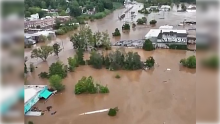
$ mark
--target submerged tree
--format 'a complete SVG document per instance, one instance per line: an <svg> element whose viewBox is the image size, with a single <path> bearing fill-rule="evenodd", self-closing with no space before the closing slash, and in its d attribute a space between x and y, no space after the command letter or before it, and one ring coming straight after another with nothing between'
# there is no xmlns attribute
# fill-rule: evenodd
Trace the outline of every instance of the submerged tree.
<svg viewBox="0 0 220 124"><path fill-rule="evenodd" d="M127 24L125 24L122 26L122 30L130 30L130 25L126 23Z"/></svg>
<svg viewBox="0 0 220 124"><path fill-rule="evenodd" d="M154 50L154 47L152 43L148 38L147 41L146 39L143 45L143 49L147 51L151 51Z"/></svg>
<svg viewBox="0 0 220 124"><path fill-rule="evenodd" d="M120 36L121 35L119 30L120 29L116 28L114 33L111 34L114 36Z"/></svg>
<svg viewBox="0 0 220 124"><path fill-rule="evenodd" d="M91 76L87 77L83 77L79 80L75 86L75 91L74 89L75 94L90 93L90 94L99 93L109 93L109 90L107 86L103 86L99 84L95 83L95 82Z"/></svg>
<svg viewBox="0 0 220 124"><path fill-rule="evenodd" d="M152 25L154 25L158 22L155 20L151 20L150 23Z"/></svg>
<svg viewBox="0 0 220 124"><path fill-rule="evenodd" d="M133 53L135 52L128 52L125 56L125 58L124 62L123 67L128 70L134 70L141 69L141 61L140 56L137 52Z"/></svg>
<svg viewBox="0 0 220 124"><path fill-rule="evenodd" d="M52 75L49 79L50 85L53 89L58 91L62 91L65 87L61 82L62 82L62 78L58 75Z"/></svg>
<svg viewBox="0 0 220 124"><path fill-rule="evenodd" d="M53 53L53 47L51 46L42 46L39 48L34 49L31 53L31 58L40 58L44 61L46 61L46 59L47 59L49 55Z"/></svg>
<svg viewBox="0 0 220 124"><path fill-rule="evenodd" d="M55 62L57 63L52 63L50 67L49 68L49 76L55 75L59 75L61 78L65 78L67 75L67 70L65 68L64 64L63 64L60 62Z"/></svg>
<svg viewBox="0 0 220 124"><path fill-rule="evenodd" d="M116 108L110 108L108 114L110 116L116 116L117 112L119 111L118 107L114 107Z"/></svg>
<svg viewBox="0 0 220 124"><path fill-rule="evenodd" d="M110 39L108 34L106 30L106 32L98 32L100 31L93 33L92 30L88 27L81 27L79 32L70 37L72 44L73 42L74 49L82 49L84 51L88 50L88 48L92 46L92 47L99 48L101 47L106 49L110 49Z"/></svg>
<svg viewBox="0 0 220 124"><path fill-rule="evenodd" d="M56 42L53 46L53 49L56 56L58 56L59 52L63 49L61 49L59 44L57 43Z"/></svg>
<svg viewBox="0 0 220 124"><path fill-rule="evenodd" d="M154 58L153 57L149 57L146 61L146 65L148 68L152 68L154 66L155 62Z"/></svg>
<svg viewBox="0 0 220 124"><path fill-rule="evenodd" d="M73 72L76 67L78 67L78 62L77 57L71 58L73 57L69 57L68 59L69 69L70 72Z"/></svg>
<svg viewBox="0 0 220 124"><path fill-rule="evenodd" d="M93 66L93 67L97 69L101 69L103 64L103 56L99 53L96 51L92 51L90 55L90 57L89 64Z"/></svg>
<svg viewBox="0 0 220 124"><path fill-rule="evenodd" d="M85 65L84 56L83 49L78 49L76 52L76 56L74 56L78 58L77 59L78 64L83 65Z"/></svg>
<svg viewBox="0 0 220 124"><path fill-rule="evenodd" d="M183 66L190 68L196 68L196 58L193 54L193 56L191 56L186 59L181 59L180 62Z"/></svg>
<svg viewBox="0 0 220 124"><path fill-rule="evenodd" d="M80 49L78 48L85 50L87 50L88 46L92 41L93 43L92 34L92 30L88 27L83 26L81 27L80 28L80 29L78 33L76 33L72 36L71 36L70 40L73 44L74 49Z"/></svg>
<svg viewBox="0 0 220 124"><path fill-rule="evenodd" d="M104 49L106 50L110 50L111 48L111 44L109 35L107 31L103 32L102 31L102 36L101 43Z"/></svg>

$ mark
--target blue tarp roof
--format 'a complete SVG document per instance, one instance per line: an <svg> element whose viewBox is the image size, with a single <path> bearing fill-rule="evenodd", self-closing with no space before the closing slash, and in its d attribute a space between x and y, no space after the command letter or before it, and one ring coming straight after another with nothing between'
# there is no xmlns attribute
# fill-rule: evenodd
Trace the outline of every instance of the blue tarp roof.
<svg viewBox="0 0 220 124"><path fill-rule="evenodd" d="M47 90L43 90L45 91L41 93L40 96L41 97L45 98L46 99L53 93Z"/></svg>

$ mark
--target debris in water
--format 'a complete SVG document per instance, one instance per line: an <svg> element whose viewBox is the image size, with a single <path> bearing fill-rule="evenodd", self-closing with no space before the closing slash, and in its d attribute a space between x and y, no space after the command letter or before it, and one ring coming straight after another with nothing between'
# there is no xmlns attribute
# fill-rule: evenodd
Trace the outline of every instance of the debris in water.
<svg viewBox="0 0 220 124"><path fill-rule="evenodd" d="M54 111L56 112L51 113L51 115L57 114L55 113L58 111Z"/></svg>
<svg viewBox="0 0 220 124"><path fill-rule="evenodd" d="M84 115L97 113L108 111L110 110L108 109L101 109L103 110L92 111L90 112L86 112L78 115Z"/></svg>

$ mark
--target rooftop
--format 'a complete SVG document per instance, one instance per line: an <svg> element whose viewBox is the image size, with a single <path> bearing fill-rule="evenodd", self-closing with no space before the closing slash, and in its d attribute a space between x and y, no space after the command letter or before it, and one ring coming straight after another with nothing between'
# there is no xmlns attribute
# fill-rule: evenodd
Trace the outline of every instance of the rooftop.
<svg viewBox="0 0 220 124"><path fill-rule="evenodd" d="M24 102L26 103L27 102L38 93L46 87L46 85L25 85L24 88L25 89L24 92Z"/></svg>
<svg viewBox="0 0 220 124"><path fill-rule="evenodd" d="M173 32L179 33L182 34L187 34L187 31L185 30L178 30L174 29L176 30L172 29L151 29L145 36L145 38L157 37L160 33L162 30L162 33Z"/></svg>
<svg viewBox="0 0 220 124"><path fill-rule="evenodd" d="M172 8L168 5L162 5L161 8Z"/></svg>

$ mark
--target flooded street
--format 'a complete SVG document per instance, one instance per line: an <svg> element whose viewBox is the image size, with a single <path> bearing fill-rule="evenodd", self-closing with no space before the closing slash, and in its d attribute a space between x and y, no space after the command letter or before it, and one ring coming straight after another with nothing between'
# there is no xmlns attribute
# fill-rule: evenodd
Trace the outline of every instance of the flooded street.
<svg viewBox="0 0 220 124"><path fill-rule="evenodd" d="M35 106L42 110L46 110L46 106L52 106L52 112L57 111L56 115L51 115L50 112L45 112L44 116L36 117L26 117L25 122L32 121L36 124L108 124L187 124L195 124L196 120L196 83L201 81L196 76L196 69L187 69L179 64L180 59L196 54L192 51L178 50L158 49L150 52L139 49L132 49L126 48L125 51L129 51L138 52L144 62L149 56L153 56L157 64L155 65L154 69L146 71L142 70L132 71L110 71L104 68L99 70L88 66L81 66L76 69L75 72L69 72L67 77L62 82L66 87L65 91L62 92L50 97L46 103L43 101L39 101ZM147 25L139 26L127 33L122 33L122 36L114 39L111 34L118 27L120 31L124 22L118 20L118 15L126 9L120 9L115 11L111 14L104 18L93 22L89 22L89 25L93 31L103 31L107 30L113 42L120 40L133 39L142 39L151 28L157 28L162 25L166 24L170 24L174 26L174 28L181 28L176 25L185 19L192 21L196 21L196 13L178 13L174 11L169 12L165 12L165 19L157 19L161 16L157 13L153 13L147 16L148 21ZM48 57L47 62L43 62L39 59L32 59L28 57L27 66L31 61L37 67L33 73L28 76L28 84L39 85L44 84L49 85L48 80L39 79L38 74L44 71L48 72L49 66L54 62L59 60L66 64L67 64L67 57L73 57L75 53L71 42L69 42L69 37L70 33L62 36L57 36L56 41L62 43L61 47L65 49L59 54L59 58L53 55ZM103 85L107 85L110 91L108 94L90 94L74 95L74 87L78 80L84 76L92 76L94 80ZM116 117L109 117L106 112L87 115L78 115L85 112L111 108L114 107L118 107L119 111ZM152 19L156 19L158 22L155 27L150 27L149 22ZM140 9L141 4L138 4L131 10L136 12ZM25 49L25 56L31 56L30 55L30 49ZM205 76L206 79L201 78L204 84L210 78ZM89 53L84 54L85 59L89 59ZM137 14L137 16L134 20L145 15ZM115 78L116 73L120 75L120 79ZM212 76L214 72L204 72Z"/></svg>

